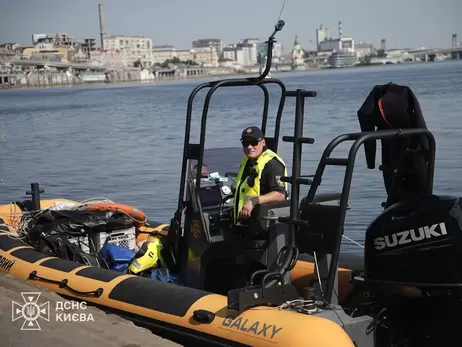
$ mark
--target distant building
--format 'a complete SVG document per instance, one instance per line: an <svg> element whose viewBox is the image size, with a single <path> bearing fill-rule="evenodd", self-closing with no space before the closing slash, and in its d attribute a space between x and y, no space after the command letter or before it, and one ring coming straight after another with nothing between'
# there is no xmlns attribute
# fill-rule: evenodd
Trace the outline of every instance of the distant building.
<svg viewBox="0 0 462 347"><path fill-rule="evenodd" d="M357 57L358 58L362 58L368 55L371 55L375 53L375 49L373 45L371 44L361 42L359 43L355 43L355 50Z"/></svg>
<svg viewBox="0 0 462 347"><path fill-rule="evenodd" d="M241 66L253 66L258 64L258 58L259 53L263 61L267 54L267 48L266 44L262 44L258 38L254 38L243 39L240 43L229 45L223 49L223 58L234 61L237 64Z"/></svg>
<svg viewBox="0 0 462 347"><path fill-rule="evenodd" d="M44 42L42 43L37 44L34 46L30 48L32 48L46 50L51 50L59 47L55 47L53 43L48 43Z"/></svg>
<svg viewBox="0 0 462 347"><path fill-rule="evenodd" d="M160 64L164 62L169 59L172 59L174 55L174 50L175 50L174 46L170 45L163 45L161 46L153 46L152 51L152 64Z"/></svg>
<svg viewBox="0 0 462 347"><path fill-rule="evenodd" d="M321 49L321 43L330 39L329 29L328 28L324 28L322 24L321 24L320 28L316 29L316 38L317 50L320 51Z"/></svg>
<svg viewBox="0 0 462 347"><path fill-rule="evenodd" d="M344 38L340 39L332 39L326 40L320 43L320 47L319 51L342 51L353 52L355 51L355 47L354 40L351 38Z"/></svg>
<svg viewBox="0 0 462 347"><path fill-rule="evenodd" d="M385 52L387 58L407 58L412 57L412 54L410 54L408 49L390 49Z"/></svg>
<svg viewBox="0 0 462 347"><path fill-rule="evenodd" d="M283 53L283 47L281 43L274 43L273 48L273 62L275 57L276 58L279 60L282 57Z"/></svg>
<svg viewBox="0 0 462 347"><path fill-rule="evenodd" d="M282 56L282 44L277 42L273 44L272 57L273 63L279 63L280 59ZM267 52L268 48L266 42L260 42L256 44L257 57L259 53L264 59L267 55Z"/></svg>
<svg viewBox="0 0 462 347"><path fill-rule="evenodd" d="M5 44L0 44L0 49L2 49L10 51L18 51L21 47L21 45L17 43L3 43Z"/></svg>
<svg viewBox="0 0 462 347"><path fill-rule="evenodd" d="M195 48L191 49L191 56L192 60L194 60L198 63L205 67L217 67L219 58L218 57L218 53L215 48L216 47L209 47L205 48Z"/></svg>
<svg viewBox="0 0 462 347"><path fill-rule="evenodd" d="M357 60L356 55L354 52L340 51L342 52L333 52L329 57L329 65L334 68L351 67L355 65Z"/></svg>
<svg viewBox="0 0 462 347"><path fill-rule="evenodd" d="M124 67L133 67L136 61L140 61L143 67L148 67L152 65L152 40L153 39L141 36L134 36L113 35L104 37L104 48L110 50L118 50L121 52L122 62Z"/></svg>
<svg viewBox="0 0 462 347"><path fill-rule="evenodd" d="M262 55L260 56L265 57L267 54L267 43L265 42L260 42L256 44L256 47L257 55Z"/></svg>
<svg viewBox="0 0 462 347"><path fill-rule="evenodd" d="M342 22L338 21L338 39L331 39L328 29L322 26L316 31L317 45L317 56L321 58L328 57L328 62L330 66L336 68L354 66L357 61L357 55L355 51L356 48L354 40L343 36Z"/></svg>
<svg viewBox="0 0 462 347"><path fill-rule="evenodd" d="M89 59L90 57L92 52L96 50L96 39L92 38L85 38L83 43L80 46L82 52L88 56Z"/></svg>
<svg viewBox="0 0 462 347"><path fill-rule="evenodd" d="M260 39L256 38L249 38L242 40L242 46L244 47L248 47L249 57L249 65L254 65L258 63L257 50L257 44L259 43Z"/></svg>
<svg viewBox="0 0 462 347"><path fill-rule="evenodd" d="M90 59L90 53L96 49L96 40L93 38L86 38L82 41L77 40L67 33L41 33L41 34L32 34L32 43L34 48L42 50L52 50L62 48L68 49L69 55L69 60L81 62Z"/></svg>
<svg viewBox="0 0 462 347"><path fill-rule="evenodd" d="M27 48L23 50L23 58L33 60L44 61L65 62L69 62L69 57L70 49L63 47L53 48L46 45L40 45L37 47L31 48Z"/></svg>
<svg viewBox="0 0 462 347"><path fill-rule="evenodd" d="M85 63L91 60L91 53L93 52L83 52L81 48L75 49L72 47L68 49L69 51L69 61L71 61L77 63Z"/></svg>
<svg viewBox="0 0 462 347"><path fill-rule="evenodd" d="M247 39L243 39L242 42L244 44L258 44L261 40L258 38L245 38Z"/></svg>
<svg viewBox="0 0 462 347"><path fill-rule="evenodd" d="M236 50L236 45L229 45L223 49L223 58L227 60L237 61L236 60L236 54L237 48Z"/></svg>
<svg viewBox="0 0 462 347"><path fill-rule="evenodd" d="M300 41L298 40L298 36L296 35L294 43L294 47L292 51L292 68L296 70L299 69L303 69L305 68L304 59L304 53L302 49L301 48Z"/></svg>
<svg viewBox="0 0 462 347"><path fill-rule="evenodd" d="M253 48L249 45L237 44L229 45L223 49L223 58L226 59L231 60L242 66L246 66L255 65L257 62L257 56L256 47L254 47L254 52L251 52ZM252 60L253 57L253 62Z"/></svg>
<svg viewBox="0 0 462 347"><path fill-rule="evenodd" d="M62 47L67 48L74 47L79 44L77 40L73 37L72 37L67 33L43 33L39 34L32 34L32 44L35 46L43 44L51 44L54 48L58 48Z"/></svg>
<svg viewBox="0 0 462 347"><path fill-rule="evenodd" d="M90 54L90 59L92 62L96 62L106 67L115 68L122 68L123 64L121 53L120 51L116 49L102 50L99 48L91 51Z"/></svg>
<svg viewBox="0 0 462 347"><path fill-rule="evenodd" d="M174 55L174 57L176 57L181 61L185 61L192 60L192 54L190 49L175 49L173 53Z"/></svg>
<svg viewBox="0 0 462 347"><path fill-rule="evenodd" d="M216 51L220 56L223 50L223 42L221 39L211 38L206 38L204 39L199 39L192 42L192 48L194 49L209 48L215 48Z"/></svg>
<svg viewBox="0 0 462 347"><path fill-rule="evenodd" d="M328 57L328 62L331 67L336 68L355 66L357 59L357 55L355 51L356 46L354 40L343 36L342 22L338 22L339 35L337 39L332 39L327 28L320 27L316 32L318 51L316 56L323 57Z"/></svg>
<svg viewBox="0 0 462 347"><path fill-rule="evenodd" d="M0 49L0 60L13 60L17 58L17 56L15 52L14 51L1 48Z"/></svg>
<svg viewBox="0 0 462 347"><path fill-rule="evenodd" d="M3 43L5 44L0 44L0 60L13 60L20 59L22 55L23 47L20 45L16 43Z"/></svg>
<svg viewBox="0 0 462 347"><path fill-rule="evenodd" d="M181 50L176 49L174 46L168 45L164 45L160 46L154 46L152 50L152 64L160 64L170 59L177 58L181 61L185 61L192 60L191 50L187 49Z"/></svg>

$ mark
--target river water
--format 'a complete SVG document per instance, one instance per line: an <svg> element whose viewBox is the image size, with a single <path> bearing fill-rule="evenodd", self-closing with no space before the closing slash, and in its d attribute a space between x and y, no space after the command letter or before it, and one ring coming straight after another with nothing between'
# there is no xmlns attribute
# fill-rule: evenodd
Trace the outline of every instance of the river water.
<svg viewBox="0 0 462 347"><path fill-rule="evenodd" d="M187 100L190 92L197 84L206 80L192 79L133 85L97 85L43 89L0 91L0 204L27 198L25 191L29 189L31 182L38 182L46 191L42 199L59 197L78 200L101 196L140 208L153 220L168 222L174 213L177 204ZM284 82L289 90L299 88L318 91L318 97L308 100L305 109L304 135L316 138L314 145L304 145L302 174L314 174L322 151L328 142L340 133L359 131L357 111L374 85L392 82L407 85L413 90L420 102L427 125L434 133L437 143L436 171L434 188L436 193L462 194L460 135L462 128L462 61L272 74ZM263 96L258 87L218 89L212 100L207 125L206 148L239 146L240 132L247 126L261 123ZM350 201L352 209L348 212L345 234L363 244L365 227L382 211L380 204L386 197L380 170L367 170L362 148L356 162ZM344 167L327 167L319 192L341 192ZM282 122L281 135L293 135L294 111L294 98L287 100ZM269 129L273 130L279 94L277 87L270 87L270 103ZM194 106L193 139L197 139L204 93L200 95ZM292 149L290 144L281 142L279 152L291 169ZM359 247L345 241L344 249L353 252L363 252ZM335 153L335 157L346 156L348 146L341 146ZM380 165L380 151L376 163Z"/></svg>

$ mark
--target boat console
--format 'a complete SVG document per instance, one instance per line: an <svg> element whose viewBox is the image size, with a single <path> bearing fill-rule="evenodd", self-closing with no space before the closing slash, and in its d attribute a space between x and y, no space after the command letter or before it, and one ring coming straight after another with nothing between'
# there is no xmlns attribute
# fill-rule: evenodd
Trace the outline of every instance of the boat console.
<svg viewBox="0 0 462 347"><path fill-rule="evenodd" d="M218 148L208 149L204 151L204 158L201 170L197 173L198 161L191 158L188 162L186 177L185 192L185 201L191 202L191 209L196 213L196 217L202 216L198 220L202 226L199 231L197 227L191 235L193 239L201 239L207 244L223 241L223 227L232 222L233 196L233 192L234 184L241 159L243 154L241 148L235 147L230 148ZM200 253L204 249L192 249L196 253Z"/></svg>
<svg viewBox="0 0 462 347"><path fill-rule="evenodd" d="M204 229L208 230L208 235L204 235L208 243L218 242L223 240L223 226L222 219L231 221L231 215L233 206L232 181L227 177L220 176L218 173L214 173L209 177L201 179L199 190L196 193L195 185L195 181L192 181L190 185L190 191L192 195L197 195L202 211L206 225ZM193 204L194 210L198 211L199 209L198 202L193 199Z"/></svg>
<svg viewBox="0 0 462 347"><path fill-rule="evenodd" d="M205 289L210 264L225 259L230 259L234 262L245 261L250 259L264 267L269 267L276 270L276 261L282 249L287 243L287 225L278 222L278 218L289 214L290 204L289 200L274 204L257 205L251 219L247 221L247 225L237 227L234 223L234 190L237 173L243 154L241 146L234 148L221 148L204 150L204 163L200 172L199 184L197 189L197 160L189 160L187 177L186 200L190 202L190 210L191 218L186 218L185 230L189 231L188 237L189 241L188 282L197 287ZM290 277L288 273L285 280L290 281Z"/></svg>

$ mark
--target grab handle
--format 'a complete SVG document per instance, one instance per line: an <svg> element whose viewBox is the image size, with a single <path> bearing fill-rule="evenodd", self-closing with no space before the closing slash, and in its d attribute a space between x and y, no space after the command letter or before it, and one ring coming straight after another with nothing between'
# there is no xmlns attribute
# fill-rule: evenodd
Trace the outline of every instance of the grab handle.
<svg viewBox="0 0 462 347"><path fill-rule="evenodd" d="M100 297L101 296L103 292L103 288L100 288L96 289L98 290L85 292L76 290L72 288L68 285L68 279L64 279L60 281L52 280L38 276L36 271L32 271L29 275L29 279L35 279L50 283L58 284L60 289L61 288L66 288L70 291L81 295L92 295L96 298Z"/></svg>

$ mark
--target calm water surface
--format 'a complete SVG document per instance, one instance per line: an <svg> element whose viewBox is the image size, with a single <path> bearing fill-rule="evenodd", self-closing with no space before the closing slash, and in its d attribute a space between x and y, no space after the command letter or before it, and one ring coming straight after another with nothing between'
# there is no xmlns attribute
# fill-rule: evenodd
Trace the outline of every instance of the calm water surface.
<svg viewBox="0 0 462 347"><path fill-rule="evenodd" d="M146 85L87 86L0 92L0 205L24 197L32 182L39 182L46 191L42 198L63 197L78 201L99 195L140 208L153 220L168 221L172 216L177 204L187 99L192 89L203 80L193 80L162 82ZM318 91L318 97L308 100L305 110L304 135L316 138L314 145L304 145L303 174L314 174L323 149L332 138L341 133L360 131L356 113L374 85L393 82L410 86L417 96L428 126L434 133L437 143L437 158L435 178L435 192L441 193L462 194L461 164L462 158L460 135L462 128L462 61L391 66L276 74L290 89L301 88ZM261 123L263 97L260 89L247 87L219 89L212 100L207 126L206 148L239 146L240 131L247 126ZM352 207L347 216L346 235L363 243L365 228L381 210L380 204L386 197L379 170L367 170L362 149L357 158L350 200ZM327 168L320 192L337 192L341 190L344 168ZM294 110L294 99L288 99L282 121L281 135L293 134ZM271 98L269 128L273 130L279 94L276 87L270 87ZM193 139L197 139L204 93L195 102L195 122L193 126ZM279 152L291 167L292 149L288 143L281 143ZM362 252L357 246L345 243L344 248L354 252ZM335 156L346 155L347 147L343 145Z"/></svg>

